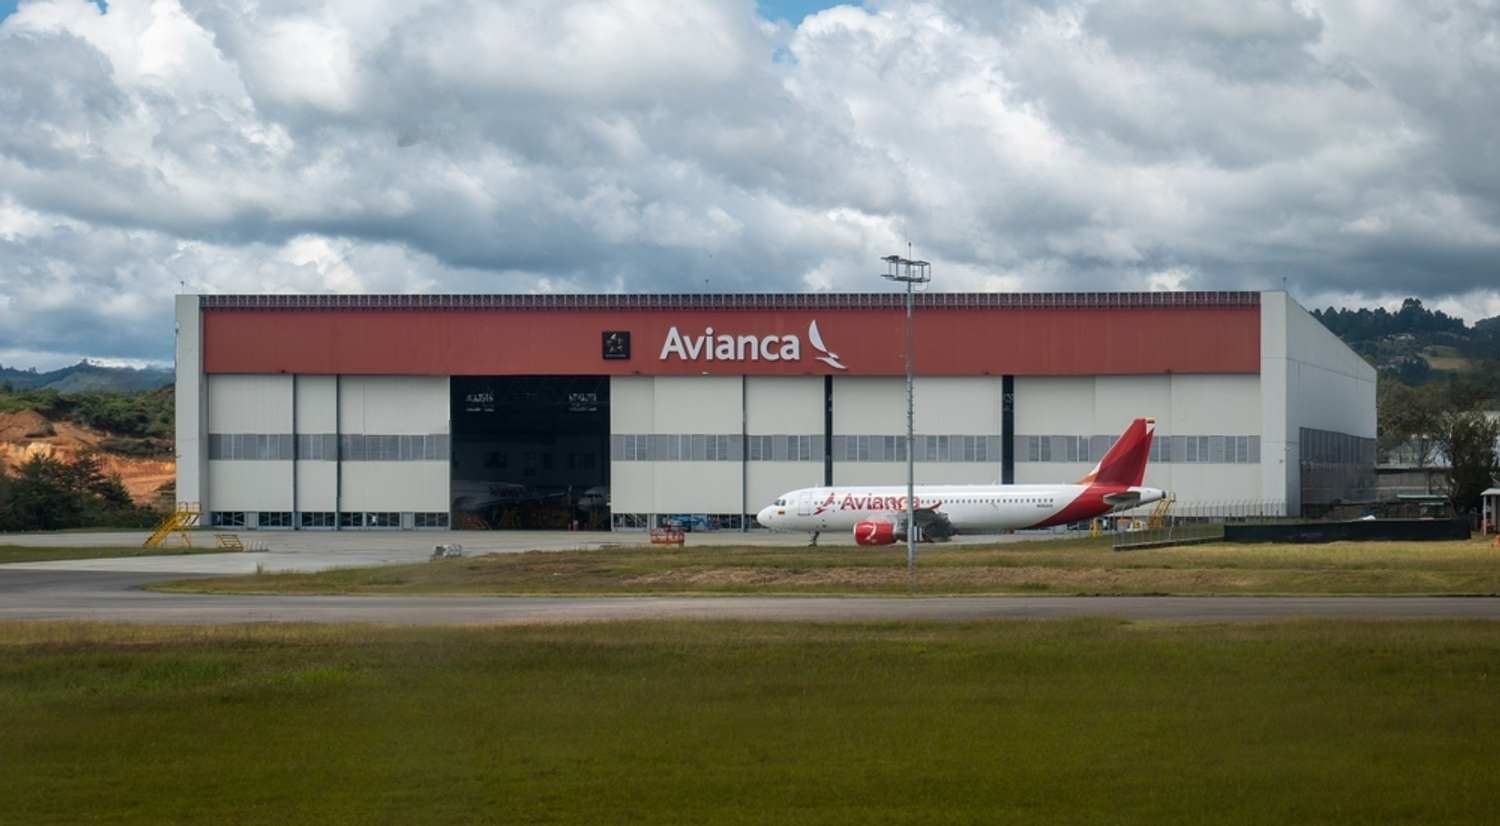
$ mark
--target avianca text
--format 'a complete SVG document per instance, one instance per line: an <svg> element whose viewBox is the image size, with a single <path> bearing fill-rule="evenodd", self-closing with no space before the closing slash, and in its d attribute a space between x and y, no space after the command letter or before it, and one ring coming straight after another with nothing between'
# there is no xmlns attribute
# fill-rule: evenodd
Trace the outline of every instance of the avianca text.
<svg viewBox="0 0 1500 826"><path fill-rule="evenodd" d="M847 494L838 502L837 509L841 511L853 510L858 511L904 511L906 507L906 496L883 496L867 494L863 495ZM914 508L929 507L936 507L939 503L929 500L924 504L922 497L915 497L914 502Z"/></svg>
<svg viewBox="0 0 1500 826"><path fill-rule="evenodd" d="M701 359L707 361L801 361L801 339L795 335L770 335L764 336L715 334L712 327L706 328L700 336L683 336L674 325L669 331L659 358L663 361L674 355L682 361L695 361Z"/></svg>

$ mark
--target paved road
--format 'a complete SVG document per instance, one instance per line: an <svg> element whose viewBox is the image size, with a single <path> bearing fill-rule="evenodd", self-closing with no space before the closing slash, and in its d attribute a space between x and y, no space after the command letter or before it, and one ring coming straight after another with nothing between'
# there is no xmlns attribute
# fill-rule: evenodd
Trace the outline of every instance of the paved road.
<svg viewBox="0 0 1500 826"><path fill-rule="evenodd" d="M162 578L162 573L20 570L0 566L0 620L80 620L163 624L315 622L411 625L468 624L508 624L649 619L707 619L815 621L1053 619L1087 616L1105 616L1133 620L1193 622L1258 621L1304 617L1404 619L1431 618L1480 618L1500 620L1500 599L1443 597L1374 598L1184 597L1001 597L919 598L737 597L493 597L252 596L165 594L140 590L140 586Z"/></svg>
<svg viewBox="0 0 1500 826"><path fill-rule="evenodd" d="M140 590L145 584L166 579L253 572L258 564L269 570L311 570L425 560L435 543L462 542L467 553L510 552L531 549L559 550L646 541L643 536L612 534L335 533L299 534L266 534L269 549L260 552L134 558L0 565L0 620L84 620L166 624L320 622L419 625L450 624L504 624L670 618L816 621L1050 619L1102 615L1130 620L1195 622L1260 621L1304 617L1395 619L1470 618L1500 620L1500 598L1486 597L960 597L956 598L766 597L491 597L376 597L354 596L297 597L163 594ZM100 545L140 544L140 534L0 536L0 544L81 544L81 535ZM724 534L696 539L704 543L786 544L785 536Z"/></svg>

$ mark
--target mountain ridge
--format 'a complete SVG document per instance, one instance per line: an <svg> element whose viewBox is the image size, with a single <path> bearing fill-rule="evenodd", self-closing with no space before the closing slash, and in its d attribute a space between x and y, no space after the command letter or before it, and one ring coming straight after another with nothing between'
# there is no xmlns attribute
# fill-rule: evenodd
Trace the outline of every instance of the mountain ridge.
<svg viewBox="0 0 1500 826"><path fill-rule="evenodd" d="M148 392L173 384L175 380L175 371L169 368L141 368L108 366L85 359L75 365L41 373L34 368L22 369L0 365L0 384L7 383L14 391L51 389L64 394L73 394L95 391L115 392L131 394Z"/></svg>

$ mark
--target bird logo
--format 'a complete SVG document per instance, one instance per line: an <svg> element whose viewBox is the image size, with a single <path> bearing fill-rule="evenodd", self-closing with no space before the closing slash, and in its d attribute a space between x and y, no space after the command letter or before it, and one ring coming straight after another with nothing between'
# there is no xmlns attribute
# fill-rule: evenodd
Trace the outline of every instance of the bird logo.
<svg viewBox="0 0 1500 826"><path fill-rule="evenodd" d="M824 354L816 358L821 361L838 370L847 370L848 368L840 362L837 354L831 351L823 342L816 320L813 320L810 324L808 335L809 342L818 350Z"/></svg>

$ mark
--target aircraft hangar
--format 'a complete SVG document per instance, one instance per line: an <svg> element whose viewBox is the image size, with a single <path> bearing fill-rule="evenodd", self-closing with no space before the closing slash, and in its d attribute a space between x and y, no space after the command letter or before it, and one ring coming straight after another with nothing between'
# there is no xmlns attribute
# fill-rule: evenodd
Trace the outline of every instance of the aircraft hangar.
<svg viewBox="0 0 1500 826"><path fill-rule="evenodd" d="M450 295L182 295L177 298L177 499L200 504L206 524L241 529L644 528L669 518L747 529L759 509L787 489L824 484L904 484L906 477L906 296L893 294ZM1281 515L1374 495L1375 371L1287 295L1275 291L1015 294L922 293L914 296L914 464L917 483L1069 482L1085 474L1132 418L1155 417L1156 435L1145 484L1174 492L1179 502L1255 502Z"/></svg>

